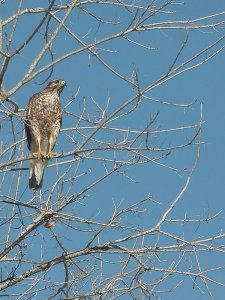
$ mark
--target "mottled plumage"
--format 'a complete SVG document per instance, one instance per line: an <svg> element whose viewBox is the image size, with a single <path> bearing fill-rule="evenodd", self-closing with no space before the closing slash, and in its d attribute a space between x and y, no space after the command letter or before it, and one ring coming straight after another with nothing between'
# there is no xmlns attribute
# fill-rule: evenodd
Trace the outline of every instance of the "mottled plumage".
<svg viewBox="0 0 225 300"><path fill-rule="evenodd" d="M42 184L44 171L47 164L47 159L51 159L55 154L51 152L54 147L61 127L62 119L62 110L59 97L65 85L65 81L61 80L52 80L44 90L33 95L30 99L25 112L25 129L27 137L27 142L28 148L31 152L34 158L30 162L30 172L29 187L36 190L41 188Z"/></svg>

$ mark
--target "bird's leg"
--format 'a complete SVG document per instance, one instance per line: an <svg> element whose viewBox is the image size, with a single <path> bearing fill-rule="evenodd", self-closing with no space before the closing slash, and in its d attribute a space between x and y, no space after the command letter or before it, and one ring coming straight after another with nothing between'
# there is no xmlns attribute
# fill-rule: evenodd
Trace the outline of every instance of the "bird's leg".
<svg viewBox="0 0 225 300"><path fill-rule="evenodd" d="M41 146L40 139L38 139L37 143L38 141L38 152L34 152L33 151L32 156L36 158L41 159L41 157L43 157L42 153L41 152Z"/></svg>
<svg viewBox="0 0 225 300"><path fill-rule="evenodd" d="M56 151L54 154L51 150L52 150L52 146L53 142L52 138L50 136L49 143L49 148L48 153L46 157L49 159L51 159L57 156L58 155Z"/></svg>

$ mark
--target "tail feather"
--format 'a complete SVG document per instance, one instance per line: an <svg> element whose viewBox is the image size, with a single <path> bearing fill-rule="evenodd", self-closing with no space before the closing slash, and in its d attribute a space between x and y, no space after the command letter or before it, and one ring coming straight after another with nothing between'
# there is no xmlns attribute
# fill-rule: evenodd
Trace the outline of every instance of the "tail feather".
<svg viewBox="0 0 225 300"><path fill-rule="evenodd" d="M30 163L30 172L29 185L30 189L38 190L39 189L42 187L43 179L44 172L47 165L47 160L35 159L37 160L32 160Z"/></svg>

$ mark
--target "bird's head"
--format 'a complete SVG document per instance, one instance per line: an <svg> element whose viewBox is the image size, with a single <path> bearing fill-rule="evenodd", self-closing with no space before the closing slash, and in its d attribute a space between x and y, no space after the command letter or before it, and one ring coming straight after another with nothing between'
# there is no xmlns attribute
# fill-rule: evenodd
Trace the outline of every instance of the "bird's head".
<svg viewBox="0 0 225 300"><path fill-rule="evenodd" d="M65 86L66 86L66 82L64 80L58 79L56 79L50 82L49 83L47 87L47 89L53 90L57 90L58 94L60 94Z"/></svg>

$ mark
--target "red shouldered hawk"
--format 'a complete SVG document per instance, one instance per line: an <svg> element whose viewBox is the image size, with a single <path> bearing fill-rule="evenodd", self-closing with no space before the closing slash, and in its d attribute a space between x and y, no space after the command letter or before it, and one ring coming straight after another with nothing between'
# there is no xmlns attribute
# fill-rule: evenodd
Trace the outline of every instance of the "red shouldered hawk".
<svg viewBox="0 0 225 300"><path fill-rule="evenodd" d="M42 187L44 171L47 165L48 159L50 159L56 155L56 153L51 153L54 147L62 124L62 108L60 104L60 99L59 97L66 84L65 81L56 79L50 82L46 88L42 91L33 95L30 99L26 109L25 110L25 130L27 138L27 142L28 148L31 152L34 158L30 162L30 171L29 188L36 190Z"/></svg>

